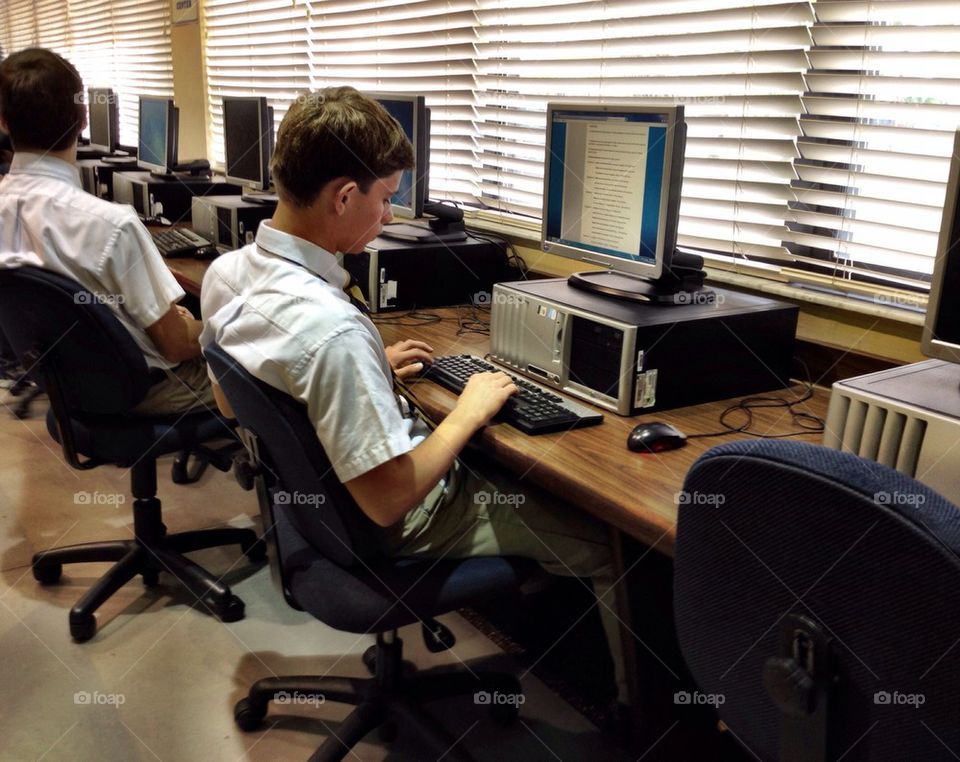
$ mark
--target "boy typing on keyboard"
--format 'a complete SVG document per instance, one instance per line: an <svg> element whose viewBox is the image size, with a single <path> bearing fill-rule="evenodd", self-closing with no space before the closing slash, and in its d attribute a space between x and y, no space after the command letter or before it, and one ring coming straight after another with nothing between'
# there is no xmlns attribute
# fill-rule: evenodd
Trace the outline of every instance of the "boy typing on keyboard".
<svg viewBox="0 0 960 762"><path fill-rule="evenodd" d="M505 555L533 558L552 574L592 578L617 670L619 699L626 700L607 528L573 508L543 499L505 477L483 475L457 458L468 441L518 389L507 375L497 372L478 373L469 379L452 412L432 432L394 392L393 374L402 379L417 374L432 357L432 347L413 339L385 348L374 324L345 291L350 279L335 257L360 253L391 219L391 198L398 189L402 171L413 166L413 151L400 126L380 105L350 88L332 88L298 97L280 125L271 169L280 200L274 217L260 225L255 242L218 258L207 272L202 289L202 307L206 322L200 343L216 342L251 374L303 402L336 474L364 513L380 528L383 551L395 556L450 557ZM229 405L215 385L218 402L229 415Z"/></svg>

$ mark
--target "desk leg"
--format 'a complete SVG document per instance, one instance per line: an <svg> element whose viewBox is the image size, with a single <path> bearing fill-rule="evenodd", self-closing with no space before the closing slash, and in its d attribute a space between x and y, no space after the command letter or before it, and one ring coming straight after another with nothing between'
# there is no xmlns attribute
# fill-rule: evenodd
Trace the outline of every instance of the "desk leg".
<svg viewBox="0 0 960 762"><path fill-rule="evenodd" d="M625 660L630 672L628 683L632 697L630 739L630 751L646 762L657 760L673 762L679 760L738 760L747 758L732 741L717 729L717 717L709 707L688 705L674 700L677 693L686 692L692 695L696 688L680 653L674 625L672 595L673 563L671 559L622 535L613 544L622 583L617 596L628 609L622 615Z"/></svg>

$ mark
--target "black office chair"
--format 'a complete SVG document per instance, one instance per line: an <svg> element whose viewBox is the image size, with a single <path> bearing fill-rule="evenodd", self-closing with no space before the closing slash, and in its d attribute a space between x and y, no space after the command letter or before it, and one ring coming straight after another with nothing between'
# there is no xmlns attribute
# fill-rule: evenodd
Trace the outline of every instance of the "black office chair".
<svg viewBox="0 0 960 762"><path fill-rule="evenodd" d="M61 445L66 460L78 470L109 464L130 469L135 538L82 544L38 552L33 559L33 576L44 585L58 582L63 564L112 561L116 563L74 606L69 615L70 634L77 641L89 640L96 631L95 611L117 590L138 574L147 586L157 585L159 572L168 571L222 621L235 621L243 617L244 604L216 577L181 554L186 552L237 543L252 560L262 560L266 550L252 529L223 528L167 534L157 493L156 460L165 453L180 453L174 469L177 482L196 481L207 462L227 471L238 444L219 453L203 447L201 442L233 436L233 423L207 411L183 416L135 416L129 412L143 399L151 383L144 355L111 310L73 280L37 267L0 270L0 324L23 366L38 380L51 399L46 428ZM189 451L201 454L199 465L187 467L183 459Z"/></svg>
<svg viewBox="0 0 960 762"><path fill-rule="evenodd" d="M249 695L236 704L235 719L242 730L256 729L265 716L268 702L280 695L323 696L327 700L357 705L335 734L320 747L311 760L340 760L369 732L390 720L416 731L431 748L432 758L467 759L456 746L456 740L419 708L421 702L481 691L519 696L521 687L513 675L462 671L402 676L402 641L397 637L396 628L421 620L429 650L440 651L452 644L452 634L430 618L489 597L516 594L519 584L539 567L532 561L497 557L423 561L392 559L380 554L368 520L336 477L309 421L304 404L252 377L217 345L206 348L205 355L235 412L257 472L257 485L264 527L270 528L268 544L272 547L271 566L289 604L338 629L356 633L376 633L376 642L363 657L374 678L365 680L335 677L286 677L261 679L250 688ZM499 721L507 722L516 717L517 703L493 703L489 707Z"/></svg>
<svg viewBox="0 0 960 762"><path fill-rule="evenodd" d="M960 514L956 506L918 482L877 463L818 446L784 441L746 441L716 447L699 458L688 474L681 495L675 562L675 615L681 650L703 694L678 698L678 703L715 705L723 722L757 760L953 760L960 751L960 617Z"/></svg>

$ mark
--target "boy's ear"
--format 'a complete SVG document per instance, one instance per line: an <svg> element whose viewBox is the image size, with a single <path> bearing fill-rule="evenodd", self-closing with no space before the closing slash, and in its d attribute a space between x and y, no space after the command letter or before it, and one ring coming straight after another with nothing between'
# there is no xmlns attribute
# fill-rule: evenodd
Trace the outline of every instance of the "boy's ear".
<svg viewBox="0 0 960 762"><path fill-rule="evenodd" d="M333 182L333 199L335 210L339 216L345 213L352 199L359 191L359 187L354 180L347 178L341 178Z"/></svg>

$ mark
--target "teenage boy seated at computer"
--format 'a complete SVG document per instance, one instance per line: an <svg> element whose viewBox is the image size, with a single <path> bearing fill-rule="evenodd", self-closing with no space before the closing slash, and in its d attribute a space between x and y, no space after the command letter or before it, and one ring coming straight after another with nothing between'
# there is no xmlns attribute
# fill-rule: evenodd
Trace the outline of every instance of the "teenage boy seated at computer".
<svg viewBox="0 0 960 762"><path fill-rule="evenodd" d="M383 551L395 556L446 557L505 555L533 558L552 574L592 578L615 663L620 701L627 701L613 590L613 571L606 527L562 503L551 502L505 478L488 478L457 458L472 435L483 427L517 389L505 373L480 373L470 379L452 411L432 432L393 389L393 374L402 379L415 375L433 358L431 346L411 339L385 348L375 325L345 291L350 278L334 256L360 253L391 219L391 202L404 169L413 168L413 151L399 124L376 102L345 86L303 95L289 109L279 129L271 170L280 200L275 215L260 225L255 242L215 260L202 282L203 346L216 342L254 376L303 402L334 470L362 510L379 528ZM231 410L216 383L213 389L224 413Z"/></svg>
<svg viewBox="0 0 960 762"><path fill-rule="evenodd" d="M35 265L72 278L89 290L100 302L109 305L143 352L154 383L134 412L145 415L172 414L213 406L214 402L198 340L201 324L184 308L176 304L185 294L165 265L151 237L131 207L109 203L83 191L76 165L77 138L86 126L83 83L73 64L50 50L35 48L17 52L0 62L0 127L10 135L15 152L8 174L0 180L0 267Z"/></svg>

